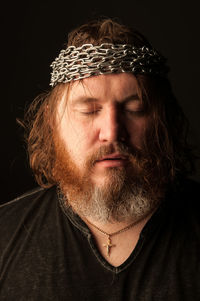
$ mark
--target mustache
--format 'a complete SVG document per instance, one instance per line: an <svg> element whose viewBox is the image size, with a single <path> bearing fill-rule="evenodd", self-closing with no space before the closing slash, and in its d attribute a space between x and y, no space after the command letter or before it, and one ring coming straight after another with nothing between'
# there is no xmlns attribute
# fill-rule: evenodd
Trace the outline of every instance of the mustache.
<svg viewBox="0 0 200 301"><path fill-rule="evenodd" d="M139 158L142 154L141 150L135 147L133 148L122 142L117 142L109 145L104 145L100 147L99 148L96 152L89 156L87 160L86 159L88 167L89 166L93 166L96 162L97 161L101 160L106 156L116 153L122 156L126 157L126 159L131 161L131 159L135 158Z"/></svg>

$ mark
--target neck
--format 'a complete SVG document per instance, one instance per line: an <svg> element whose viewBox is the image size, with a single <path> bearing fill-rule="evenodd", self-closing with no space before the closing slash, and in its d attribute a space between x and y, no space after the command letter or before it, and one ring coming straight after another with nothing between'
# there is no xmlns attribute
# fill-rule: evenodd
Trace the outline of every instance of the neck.
<svg viewBox="0 0 200 301"><path fill-rule="evenodd" d="M145 225L152 215L153 211L152 213L144 217L139 220L134 221L114 222L115 221L105 223L97 221L91 218L82 218L89 228L93 236L100 253L105 258L107 262L114 266L118 266L122 264L130 255L134 249L139 239L140 234Z"/></svg>
<svg viewBox="0 0 200 301"><path fill-rule="evenodd" d="M147 222L153 214L155 211L155 210L141 217L133 219L130 219L122 221L118 221L112 220L103 222L101 221L95 220L94 218L90 217L85 217L81 216L82 220L87 224L90 229L93 228L98 228L109 234L113 234L112 233L122 229L122 228L127 227L130 225L133 225L133 227L139 226L139 225Z"/></svg>

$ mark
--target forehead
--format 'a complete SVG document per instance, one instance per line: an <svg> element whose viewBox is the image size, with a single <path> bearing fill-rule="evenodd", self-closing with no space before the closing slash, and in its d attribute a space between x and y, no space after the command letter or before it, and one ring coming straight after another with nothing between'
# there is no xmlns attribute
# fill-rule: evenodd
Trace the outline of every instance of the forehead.
<svg viewBox="0 0 200 301"><path fill-rule="evenodd" d="M72 84L67 97L69 102L72 102L78 99L91 98L102 101L110 100L121 101L131 95L138 95L138 85L136 77L130 73L120 73L118 74L111 74L95 76L88 78L86 78L81 81L76 81Z"/></svg>

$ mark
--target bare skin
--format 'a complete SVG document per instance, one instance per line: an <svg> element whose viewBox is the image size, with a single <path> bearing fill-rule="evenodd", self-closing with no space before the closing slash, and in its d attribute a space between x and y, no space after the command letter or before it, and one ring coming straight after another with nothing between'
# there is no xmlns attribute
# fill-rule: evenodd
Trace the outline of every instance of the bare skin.
<svg viewBox="0 0 200 301"><path fill-rule="evenodd" d="M61 101L58 108L59 133L62 140L73 160L79 169L80 175L83 173L85 160L87 156L95 151L100 147L118 142L120 137L126 139L129 144L142 149L142 141L144 133L144 129L146 124L146 117L143 113L143 107L138 95L138 85L135 77L131 74L127 73L122 74L116 74L95 76L84 80L84 86L80 83L74 83L68 96L67 107L65 104L65 95ZM98 186L104 185L105 180L107 177L107 168L116 167L123 167L126 161L122 159L120 160L103 160L95 164L91 174L91 180Z"/></svg>
<svg viewBox="0 0 200 301"><path fill-rule="evenodd" d="M100 253L106 260L110 264L115 267L119 266L125 262L131 254L135 248L139 239L140 234L145 225L152 215L151 214L128 230L116 235L111 236L111 245L108 249L107 242L107 236L102 233L93 226L87 222L87 220L83 218L84 222L87 224L93 235ZM113 233L126 227L131 223L109 223L103 224L89 219L89 221L99 228L107 233ZM109 253L108 251L109 248Z"/></svg>

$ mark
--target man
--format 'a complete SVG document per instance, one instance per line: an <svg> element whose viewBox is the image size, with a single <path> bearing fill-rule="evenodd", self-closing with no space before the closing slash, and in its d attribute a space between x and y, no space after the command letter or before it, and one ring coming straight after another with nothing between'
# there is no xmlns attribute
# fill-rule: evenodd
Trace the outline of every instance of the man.
<svg viewBox="0 0 200 301"><path fill-rule="evenodd" d="M36 189L0 207L1 300L153 300L200 300L199 273L200 234L199 215L199 200L197 196L198 184L186 178L192 170L193 159L185 138L187 128L184 116L172 92L167 76L168 69L165 60L141 34L123 25L108 19L93 21L82 26L70 33L67 45L52 64L51 91L35 101L29 111L29 132L27 141L31 167L41 188Z"/></svg>

